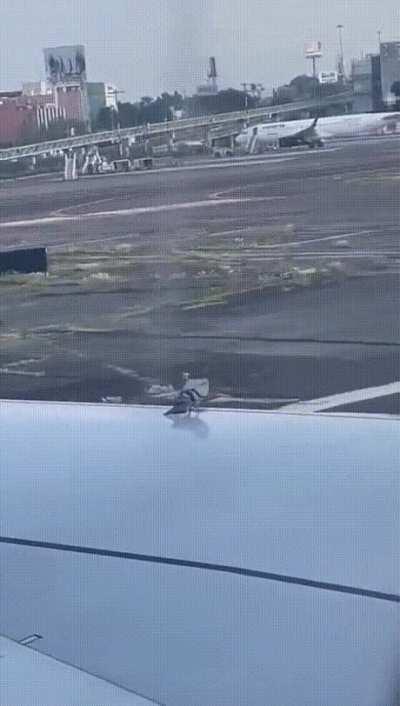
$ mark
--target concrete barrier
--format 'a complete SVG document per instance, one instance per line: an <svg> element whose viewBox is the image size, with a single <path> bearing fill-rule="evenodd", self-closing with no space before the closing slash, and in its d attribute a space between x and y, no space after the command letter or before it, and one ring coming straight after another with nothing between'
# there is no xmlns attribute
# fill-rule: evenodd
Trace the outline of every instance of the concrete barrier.
<svg viewBox="0 0 400 706"><path fill-rule="evenodd" d="M47 252L46 248L42 248L22 249L0 252L0 275L10 273L47 273L48 264L47 261Z"/></svg>

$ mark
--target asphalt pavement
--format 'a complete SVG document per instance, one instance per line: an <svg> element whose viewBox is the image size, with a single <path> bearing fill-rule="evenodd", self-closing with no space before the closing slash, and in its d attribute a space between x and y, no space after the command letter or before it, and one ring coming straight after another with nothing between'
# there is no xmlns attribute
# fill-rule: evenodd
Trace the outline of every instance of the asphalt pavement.
<svg viewBox="0 0 400 706"><path fill-rule="evenodd" d="M78 296L41 297L39 307L22 284L2 288L0 337L2 341L0 380L1 397L98 400L112 393L129 400L149 401L145 392L148 381L177 384L182 367L210 376L212 385L223 396L260 398L265 405L276 405L273 399L307 399L390 383L398 378L399 348L399 216L400 182L398 164L399 138L339 143L317 151L293 150L231 161L189 163L177 169L84 178L67 184L51 176L0 183L0 248L46 245L51 259L71 248L122 248L131 244L152 246L160 260L172 240L175 249L186 248L191 239L199 246L214 237L247 238L266 229L287 228L286 243L271 243L262 255L275 263L292 253L296 263L337 262L368 262L367 270L316 286L233 297L226 304L188 312L165 303L168 281L152 296L159 299L150 317L108 331L84 331L107 313L118 310L135 300L135 286L119 292ZM78 332L55 331L50 341L48 332L33 336L20 334L58 323L79 328ZM18 366L18 362L32 358L39 362L37 371ZM382 405L391 411L399 405Z"/></svg>

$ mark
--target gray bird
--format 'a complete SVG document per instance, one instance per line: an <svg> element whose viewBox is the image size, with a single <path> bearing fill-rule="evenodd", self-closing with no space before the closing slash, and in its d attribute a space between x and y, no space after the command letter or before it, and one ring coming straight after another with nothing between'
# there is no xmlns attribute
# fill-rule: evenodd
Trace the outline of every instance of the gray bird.
<svg viewBox="0 0 400 706"><path fill-rule="evenodd" d="M183 378L184 384L177 396L173 407L166 412L164 416L183 415L189 415L194 410L198 409L200 404L208 397L209 391L209 381L206 379L195 380L190 378L189 373L184 373Z"/></svg>

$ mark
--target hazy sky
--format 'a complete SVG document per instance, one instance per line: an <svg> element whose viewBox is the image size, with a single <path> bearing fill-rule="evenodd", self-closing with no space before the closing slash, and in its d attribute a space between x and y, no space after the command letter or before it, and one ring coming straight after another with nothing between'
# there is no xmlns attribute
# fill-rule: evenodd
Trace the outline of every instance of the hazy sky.
<svg viewBox="0 0 400 706"><path fill-rule="evenodd" d="M205 78L208 55L216 55L221 87L238 86L244 81L261 82L269 89L307 70L303 47L308 40L322 40L324 54L321 69L334 69L337 51L336 24L344 24L345 52L347 59L377 49L377 29L382 30L382 39L398 39L400 32L400 14L398 0L0 0L0 89L18 87L23 80L36 80L44 76L43 47L74 43L85 44L89 79L110 81L126 91L126 98L130 99L174 89L190 91Z"/></svg>

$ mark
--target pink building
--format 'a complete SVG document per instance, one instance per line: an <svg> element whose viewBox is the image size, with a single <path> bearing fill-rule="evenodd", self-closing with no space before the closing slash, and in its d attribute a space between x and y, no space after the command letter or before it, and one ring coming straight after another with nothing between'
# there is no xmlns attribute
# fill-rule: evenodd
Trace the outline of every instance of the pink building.
<svg viewBox="0 0 400 706"><path fill-rule="evenodd" d="M34 132L36 127L36 108L32 105L26 102L20 103L20 98L13 99L5 98L0 98L0 146L4 147L13 146L23 141L24 137Z"/></svg>
<svg viewBox="0 0 400 706"><path fill-rule="evenodd" d="M65 109L57 107L52 93L25 95L17 91L13 97L4 97L5 94L0 94L0 146L13 146L26 140L35 139L39 131L44 132L52 122L66 117Z"/></svg>

